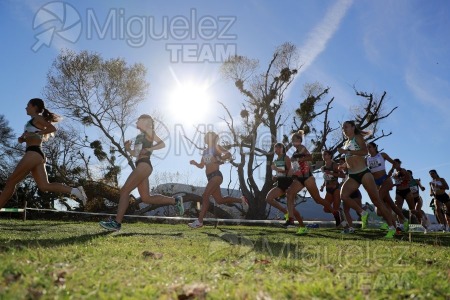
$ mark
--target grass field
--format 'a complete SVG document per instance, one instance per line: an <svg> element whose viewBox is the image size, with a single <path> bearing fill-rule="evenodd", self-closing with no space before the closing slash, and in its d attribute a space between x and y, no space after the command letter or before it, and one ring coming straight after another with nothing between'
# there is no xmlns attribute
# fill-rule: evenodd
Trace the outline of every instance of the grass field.
<svg viewBox="0 0 450 300"><path fill-rule="evenodd" d="M96 222L22 221L1 219L0 224L0 299L283 299L450 299L450 234L438 233L426 234L420 233L406 234L393 240L384 240L382 231L376 230L360 231L353 235L341 235L337 229L313 229L307 236L295 237L295 231L272 227L238 226L206 226L200 229L193 230L182 224L125 223L121 232L109 233L101 229Z"/></svg>

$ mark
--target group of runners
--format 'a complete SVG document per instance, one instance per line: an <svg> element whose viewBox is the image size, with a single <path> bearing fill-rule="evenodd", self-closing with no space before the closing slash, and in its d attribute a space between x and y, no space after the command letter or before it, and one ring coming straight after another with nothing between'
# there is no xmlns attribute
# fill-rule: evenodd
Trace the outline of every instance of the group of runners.
<svg viewBox="0 0 450 300"><path fill-rule="evenodd" d="M384 219L387 239L408 230L410 216L415 216L424 227L431 226L422 209L423 202L418 192L425 189L419 179L414 178L412 172L402 168L400 160L391 158L388 154L378 151L376 144L372 142L367 144L364 138L365 132L359 130L353 121L343 122L342 130L346 139L341 147L337 149L341 161L333 161L333 153L326 150L322 152L324 184L319 190L316 184L311 163L313 158L311 154L303 144L303 132L299 131L292 135L290 144L294 149L293 155L287 156L286 146L281 143L274 144L274 160L272 168L276 174L274 178L276 183L267 195L266 201L286 215L285 227L295 226L294 219L298 221L297 234L302 235L308 232L300 212L295 209L295 200L298 193L305 188L316 203L322 206L324 211L333 215L337 225L343 228L342 233L355 233L350 208L361 217L362 229L367 227L369 213L361 204L361 194L358 189L362 185L376 208L377 214ZM26 143L26 152L7 181L0 195L0 208L2 208L12 196L18 183L31 173L41 191L48 191L73 195L86 204L87 198L83 187L71 187L58 183L49 183L45 167L46 158L42 150L42 142L56 131L54 124L61 118L47 109L42 99L34 98L27 103L26 112L32 118L25 124L24 133L17 139L21 143ZM126 151L132 156L136 157L135 168L130 174L120 190L120 198L116 217L99 223L104 229L115 231L120 230L123 218L128 207L130 195L134 189L138 190L141 201L148 204L173 205L179 215L184 215L184 205L182 196L170 197L159 195L150 195L149 177L153 170L150 158L153 151L164 148L165 144L155 132L154 121L151 116L144 114L137 119L136 126L140 131L134 142L128 140L124 143ZM208 182L202 195L202 204L198 219L188 225L192 228L203 227L203 220L209 208L209 198L213 197L217 204L241 204L244 211L248 210L248 203L245 197L238 198L221 195L220 186L223 180L220 165L231 158L231 154L219 144L219 136L213 132L207 132L204 139L206 146L200 162L191 159L190 164L205 170ZM438 219L445 227L447 231L450 225L450 199L446 191L449 187L444 178L441 178L435 170L430 170L430 191L434 198ZM410 215L404 216L401 209L406 201ZM287 208L276 200L284 195L287 200ZM390 197L390 192L395 186L395 201ZM386 160L393 166L388 172L385 164ZM323 198L320 193L324 188L326 193Z"/></svg>

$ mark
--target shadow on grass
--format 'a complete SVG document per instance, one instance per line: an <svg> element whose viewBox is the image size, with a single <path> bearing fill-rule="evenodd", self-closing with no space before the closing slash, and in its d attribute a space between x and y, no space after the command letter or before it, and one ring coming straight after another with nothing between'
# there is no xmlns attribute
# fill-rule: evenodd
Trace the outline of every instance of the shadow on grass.
<svg viewBox="0 0 450 300"><path fill-rule="evenodd" d="M374 242L378 241L383 242L392 242L397 244L400 242L402 246L417 245L421 245L425 244L435 246L450 247L450 234L446 233L433 233L429 234L417 233L406 233L396 236L392 239L384 239L386 231L374 230L358 230L353 234L341 234L339 229L313 229L309 231L307 235L301 236L297 236L294 230L286 230L273 227L269 230L263 230L259 229L259 232L253 228L242 227L236 228L230 226L225 228L221 227L215 228L223 234L217 234L209 232L202 232L211 238L216 238L229 243L231 245L240 245L238 244L250 245L250 242L256 244L264 240L266 244L270 243L271 248L282 249L291 246L295 246L299 243L313 243L315 239L328 239L331 241L367 241ZM276 245L276 239L283 241ZM286 241L293 240L290 242Z"/></svg>
<svg viewBox="0 0 450 300"><path fill-rule="evenodd" d="M34 239L28 239L24 240L20 239L8 239L0 238L0 245L3 245L0 249L2 252L14 249L35 248L52 248L61 246L65 246L73 244L83 244L91 241L99 237L106 236L110 234L109 232L98 232L91 234L84 234L61 238L56 237L52 238L45 238L38 236Z"/></svg>
<svg viewBox="0 0 450 300"><path fill-rule="evenodd" d="M180 237L180 238L184 237L184 233L180 232L181 233L155 233L137 232L128 232L124 233L116 232L118 233L114 233L114 237L124 237L143 236L156 236L171 237Z"/></svg>
<svg viewBox="0 0 450 300"><path fill-rule="evenodd" d="M0 230L10 231L12 232L16 231L21 232L36 232L37 230L46 229L49 227L63 226L72 225L78 225L83 223L77 222L51 222L38 224L29 222L28 223L24 223L4 224L0 224Z"/></svg>

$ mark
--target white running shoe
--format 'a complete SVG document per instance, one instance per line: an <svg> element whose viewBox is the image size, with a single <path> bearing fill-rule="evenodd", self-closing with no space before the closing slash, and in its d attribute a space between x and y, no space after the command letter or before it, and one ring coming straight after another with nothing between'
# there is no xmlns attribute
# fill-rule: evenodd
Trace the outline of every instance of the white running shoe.
<svg viewBox="0 0 450 300"><path fill-rule="evenodd" d="M200 223L198 219L193 222L192 223L188 223L188 226L195 229L195 228L199 228L203 227L203 223Z"/></svg>

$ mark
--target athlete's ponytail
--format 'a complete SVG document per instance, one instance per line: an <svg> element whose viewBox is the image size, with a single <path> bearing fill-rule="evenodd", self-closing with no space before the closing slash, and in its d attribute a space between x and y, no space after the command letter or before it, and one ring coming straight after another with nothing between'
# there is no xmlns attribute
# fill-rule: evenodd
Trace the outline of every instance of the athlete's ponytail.
<svg viewBox="0 0 450 300"><path fill-rule="evenodd" d="M34 106L38 108L37 113L41 114L44 119L48 122L52 123L56 123L60 121L61 117L45 108L44 102L42 99L38 98L34 98L29 101L29 103L33 106Z"/></svg>

